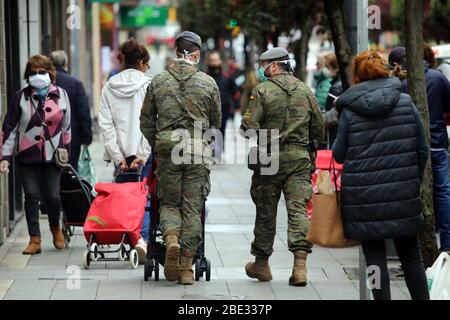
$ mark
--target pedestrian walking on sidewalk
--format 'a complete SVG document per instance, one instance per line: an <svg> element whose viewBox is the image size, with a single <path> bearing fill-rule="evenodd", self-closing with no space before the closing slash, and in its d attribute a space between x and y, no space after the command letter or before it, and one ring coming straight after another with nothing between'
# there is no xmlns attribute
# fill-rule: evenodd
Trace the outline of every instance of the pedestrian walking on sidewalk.
<svg viewBox="0 0 450 320"><path fill-rule="evenodd" d="M229 119L234 111L233 104L233 97L238 90L233 79L232 79L224 72L223 67L223 63L219 51L210 51L207 56L208 69L207 74L212 77L215 81L219 89L221 97L222 109L222 120L221 124L220 129L223 139L220 139L222 143L215 146L215 150L216 152L215 156L219 164L222 160L222 157L224 149L224 145L226 137L225 135L225 131L228 119Z"/></svg>
<svg viewBox="0 0 450 320"><path fill-rule="evenodd" d="M430 131L431 139L430 143L431 151L431 160L433 175L433 202L440 239L441 251L446 252L450 252L450 193L449 162L448 158L449 140L445 118L445 114L450 112L450 83L444 74L436 70L429 68L428 63L424 61L425 79L430 120ZM407 72L406 49L403 47L398 47L393 49L389 57L390 64L396 69L404 70L405 77ZM404 92L408 92L407 80L403 80L403 88Z"/></svg>
<svg viewBox="0 0 450 320"><path fill-rule="evenodd" d="M248 136L252 129L259 131L266 129L279 129L279 171L273 175L264 175L259 168L255 168L252 179L251 190L251 196L256 208L256 217L254 231L255 238L251 246L251 252L255 257L255 262L249 263L244 267L248 276L263 281L270 281L272 276L268 261L273 251L273 246L276 229L277 207L282 191L285 197L288 214L288 248L294 255L294 265L289 284L295 286L305 286L307 281L306 258L312 251L312 245L305 238L308 230L309 222L306 213L306 205L312 193L311 176L312 161L309 148L310 142L316 140L320 142L324 139L324 126L319 106L315 97L306 84L296 78L292 74L288 53L285 49L277 47L264 52L260 57L260 77L263 82L256 86L250 99L250 103L244 115L241 126L244 133ZM264 144L273 145L273 141L264 142L258 139L258 148L263 148Z"/></svg>
<svg viewBox="0 0 450 320"><path fill-rule="evenodd" d="M49 222L55 248L60 249L64 248L64 239L60 224L61 205L60 196L60 182L61 170L54 162L53 155L55 148L64 148L70 150L71 135L69 98L65 90L55 85L56 71L49 58L41 55L34 55L27 61L24 77L28 85L16 93L8 110L3 125L0 138L0 173L8 172L8 167L13 157L15 162L18 166L25 195L25 212L30 242L22 254L35 254L41 252L41 236L39 222L39 203L42 197L46 204Z"/></svg>
<svg viewBox="0 0 450 320"><path fill-rule="evenodd" d="M164 273L167 280L190 285L194 283L192 264L198 247L202 240L202 227L201 216L202 208L210 189L208 158L203 155L204 145L210 143L205 138L195 139L194 130L200 130L201 134L212 128L219 129L221 124L221 106L220 93L214 79L197 69L202 45L200 37L193 32L185 31L178 36L175 43L177 59L162 72L154 77L147 91L141 114L141 130L155 152L158 163L157 173L158 183L157 195L160 200L160 223L166 248ZM191 151L181 150L183 162L174 161L172 154L173 148L180 142L172 140L180 130L192 137L193 145L189 144Z"/></svg>
<svg viewBox="0 0 450 320"><path fill-rule="evenodd" d="M324 117L326 121L326 129L328 149L332 149L331 148L336 138L337 132L337 123L331 120L335 118L335 116L333 117L337 112L335 108L335 97L339 97L344 91L341 80L338 61L335 53L330 53L325 56L325 65L330 72L332 78L331 85L325 106L325 112Z"/></svg>
<svg viewBox="0 0 450 320"><path fill-rule="evenodd" d="M353 80L355 84L338 98L336 105L342 111L339 120L337 139L333 147L333 154L337 162L344 163L342 178L342 214L346 239L361 240L367 266L377 266L381 277L380 286L373 286L372 291L375 300L391 299L389 275L386 257L385 239L393 238L397 252L405 274L406 283L413 299L429 299L426 277L417 235L424 225L424 217L421 211L420 188L428 155L428 151L421 117L410 96L402 92L402 82L394 77L388 77L389 73L381 57L375 52L366 51L356 56L353 61Z"/></svg>
<svg viewBox="0 0 450 320"><path fill-rule="evenodd" d="M150 146L145 138L139 130L139 120L140 110L145 96L146 90L151 80L146 74L149 67L150 55L145 47L132 38L122 44L120 48L119 60L121 65L121 72L111 77L103 88L101 98L99 110L99 124L105 148L105 160L112 160L117 171L121 170L136 169L147 161L151 151ZM149 226L150 220L149 215L145 213L142 225L141 236L135 248L139 257L139 263L144 264L149 236Z"/></svg>
<svg viewBox="0 0 450 320"><path fill-rule="evenodd" d="M50 53L50 58L56 69L56 85L66 90L69 97L71 109L71 149L69 162L75 170L78 170L78 163L82 145L89 146L92 142L92 138L91 115L90 111L89 100L87 96L82 82L69 74L67 70L68 58L66 52L62 50L57 50Z"/></svg>

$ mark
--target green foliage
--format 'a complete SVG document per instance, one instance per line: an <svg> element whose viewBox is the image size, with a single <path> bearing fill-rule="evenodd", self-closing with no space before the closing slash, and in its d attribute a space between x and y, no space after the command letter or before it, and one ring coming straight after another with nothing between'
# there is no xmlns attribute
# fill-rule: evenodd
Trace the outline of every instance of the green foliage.
<svg viewBox="0 0 450 320"><path fill-rule="evenodd" d="M393 0L391 3L391 24L394 30L404 30L405 18L404 20L405 4L405 0Z"/></svg>
<svg viewBox="0 0 450 320"><path fill-rule="evenodd" d="M276 30L279 32L289 31L294 28L300 28L312 16L311 11L312 6L318 2L313 0L301 1L259 0L180 0L178 7L178 18L183 29L188 29L198 32L201 36L217 38L226 35L228 31L226 27L230 24L230 21L235 21L237 25L255 39L259 39L262 35L272 33Z"/></svg>
<svg viewBox="0 0 450 320"><path fill-rule="evenodd" d="M426 24L430 27L424 29L427 40L433 39L437 41L441 41L450 42L450 2L447 0L431 0L431 9L429 14L426 20Z"/></svg>

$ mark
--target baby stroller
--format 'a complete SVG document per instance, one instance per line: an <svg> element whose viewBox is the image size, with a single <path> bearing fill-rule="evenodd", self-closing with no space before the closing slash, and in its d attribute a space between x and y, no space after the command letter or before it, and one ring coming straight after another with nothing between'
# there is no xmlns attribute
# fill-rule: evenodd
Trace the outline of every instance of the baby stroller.
<svg viewBox="0 0 450 320"><path fill-rule="evenodd" d="M148 196L148 186L145 178L141 182L141 176L142 166L137 170L130 170L118 173L112 183L97 183L95 189L98 193L90 209L84 225L84 231L85 237L88 242L87 249L84 253L83 260L84 269L88 269L92 261L123 261L128 260L133 269L137 268L139 262L136 250L132 249L136 244L140 236L141 227ZM111 249L110 245L118 245L118 249ZM106 254L117 254L117 257L106 256Z"/></svg>
<svg viewBox="0 0 450 320"><path fill-rule="evenodd" d="M85 180L80 178L76 171L72 166L69 165L64 167L61 174L60 189L60 194L62 209L62 230L66 246L69 246L72 237L74 233L75 227L83 226L88 212L94 198L92 191L92 186Z"/></svg>
<svg viewBox="0 0 450 320"><path fill-rule="evenodd" d="M153 156L150 157L151 165L148 180L150 198L147 205L146 210L149 210L150 220L150 225L149 240L147 248L147 257L144 267L144 281L148 281L154 271L154 280L159 282L159 265L164 266L165 252L165 247L162 235L162 231L159 225L159 202L156 193L157 178L154 173L156 168L157 163ZM195 280L199 281L205 273L205 280L210 282L211 270L211 262L205 256L205 246L204 242L205 236L205 228L206 212L204 204L201 212L202 234L202 238L203 240L197 250L196 256L193 260L193 264L195 265Z"/></svg>

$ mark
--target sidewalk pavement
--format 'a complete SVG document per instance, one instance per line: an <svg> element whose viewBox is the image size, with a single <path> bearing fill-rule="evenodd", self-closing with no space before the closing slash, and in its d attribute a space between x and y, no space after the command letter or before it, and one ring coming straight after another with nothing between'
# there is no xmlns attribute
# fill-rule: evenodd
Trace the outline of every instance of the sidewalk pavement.
<svg viewBox="0 0 450 320"><path fill-rule="evenodd" d="M293 258L287 247L287 215L283 198L280 202L277 220L277 234L274 246L274 253L270 260L274 280L266 284L247 278L243 266L254 258L250 254L250 243L254 237L252 233L255 214L255 209L249 194L251 173L244 165L215 165L211 171L211 192L207 204L209 211L206 227L206 257L211 260L212 267L210 283L203 279L192 286L184 286L165 281L161 267L159 283L151 279L146 283L143 279L143 267L132 270L127 262L93 262L89 270L83 270L82 255L87 246L81 228L77 228L69 248L58 251L52 245L51 236L45 217L41 217L41 228L43 236L43 250L41 254L27 257L21 253L28 241L25 219L20 222L0 250L0 299L86 299L90 300L101 299L251 299L359 299L359 285L357 276L358 258L358 248L330 249L315 247L307 262L309 282L306 288L288 286L288 281L292 268ZM103 144L97 140L90 148L96 163L98 181L112 181L112 165L106 166L103 160ZM411 299L403 279L398 278L391 282L392 299ZM73 272L80 272L80 288L73 288ZM398 262L392 262L392 267L398 267Z"/></svg>

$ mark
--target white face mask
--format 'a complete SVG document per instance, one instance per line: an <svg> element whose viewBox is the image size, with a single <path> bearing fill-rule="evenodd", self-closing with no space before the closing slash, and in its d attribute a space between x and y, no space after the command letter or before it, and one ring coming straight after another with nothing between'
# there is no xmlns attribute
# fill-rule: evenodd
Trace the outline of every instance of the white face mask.
<svg viewBox="0 0 450 320"><path fill-rule="evenodd" d="M330 70L326 67L325 67L321 70L322 72L322 73L326 78L327 76L327 78L332 76Z"/></svg>
<svg viewBox="0 0 450 320"><path fill-rule="evenodd" d="M185 51L184 55L180 56L182 57L178 59L174 59L177 61L184 61L192 65L196 65L199 64L200 60L200 55L199 58L195 61L190 60L195 52L194 52L190 54L185 50Z"/></svg>
<svg viewBox="0 0 450 320"><path fill-rule="evenodd" d="M51 81L50 77L48 73L44 74L46 75L37 74L32 76L30 76L28 80L30 85L35 88L40 89L47 87L50 85Z"/></svg>

